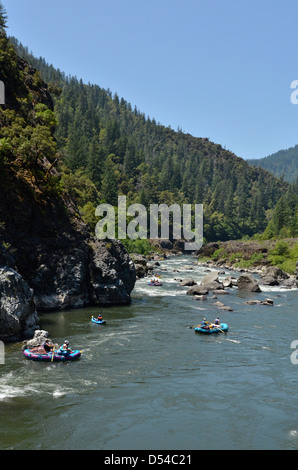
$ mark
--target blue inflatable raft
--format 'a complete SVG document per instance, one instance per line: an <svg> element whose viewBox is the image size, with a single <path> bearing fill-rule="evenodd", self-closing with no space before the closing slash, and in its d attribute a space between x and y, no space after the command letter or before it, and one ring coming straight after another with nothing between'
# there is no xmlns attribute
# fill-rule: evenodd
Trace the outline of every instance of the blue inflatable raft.
<svg viewBox="0 0 298 470"><path fill-rule="evenodd" d="M228 330L228 325L224 323L221 323L220 326L213 325L209 325L208 328L204 328L200 326L198 326L194 328L195 332L205 334L211 334L226 333Z"/></svg>
<svg viewBox="0 0 298 470"><path fill-rule="evenodd" d="M97 320L96 318L92 317L91 320L93 323L101 325L104 324L106 324L106 320Z"/></svg>
<svg viewBox="0 0 298 470"><path fill-rule="evenodd" d="M54 357L52 352L46 353L47 352L41 353L37 352L39 351L26 349L23 351L23 355L28 359L35 361L56 362L69 361L73 361L79 359L81 355L81 351L76 350L66 354L60 353L60 351L55 351L54 353Z"/></svg>

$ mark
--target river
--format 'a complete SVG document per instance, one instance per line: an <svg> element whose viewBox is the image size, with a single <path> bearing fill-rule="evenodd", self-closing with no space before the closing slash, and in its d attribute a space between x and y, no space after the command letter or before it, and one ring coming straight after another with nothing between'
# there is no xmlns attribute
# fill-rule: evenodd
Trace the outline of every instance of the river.
<svg viewBox="0 0 298 470"><path fill-rule="evenodd" d="M241 293L236 289L229 289L230 294L217 299L232 307L234 311L219 311L215 304L216 300L194 301L174 278L192 277L198 282L205 274L205 268L194 266L195 258L183 256L160 261L163 287L149 287L147 279L138 280L132 295L133 300L130 306L101 309L107 325L98 326L90 322L91 314L98 315L99 309L87 309L40 315L41 325L59 345L67 338L72 348L82 350L82 357L74 363L36 363L25 359L20 352L20 344L5 345L5 364L0 366L0 449L67 450L77 449L128 450L260 449L298 449L298 366L290 361L296 351L290 347L298 338L297 309L298 291L269 287L260 294ZM229 334L203 336L195 333L191 327L201 322L204 316L213 321L219 313L221 321L229 324ZM274 306L245 305L247 299L264 299L269 297L274 300ZM192 271L185 270L184 265L194 265Z"/></svg>

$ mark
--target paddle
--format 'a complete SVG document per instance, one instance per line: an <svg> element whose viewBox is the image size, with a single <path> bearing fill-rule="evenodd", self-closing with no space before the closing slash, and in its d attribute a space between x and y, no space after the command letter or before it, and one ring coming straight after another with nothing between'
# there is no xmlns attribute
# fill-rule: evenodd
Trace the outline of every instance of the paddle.
<svg viewBox="0 0 298 470"><path fill-rule="evenodd" d="M217 326L215 325L216 328L221 332L225 334L228 333L222 330Z"/></svg>
<svg viewBox="0 0 298 470"><path fill-rule="evenodd" d="M51 361L52 363L54 359L55 350L55 346L53 343L53 351Z"/></svg>

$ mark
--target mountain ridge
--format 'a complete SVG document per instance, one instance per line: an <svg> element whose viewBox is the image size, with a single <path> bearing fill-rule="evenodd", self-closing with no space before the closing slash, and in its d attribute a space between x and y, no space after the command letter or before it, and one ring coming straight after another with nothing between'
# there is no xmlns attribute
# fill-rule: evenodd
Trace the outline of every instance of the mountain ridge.
<svg viewBox="0 0 298 470"><path fill-rule="evenodd" d="M275 175L278 178L283 177L286 182L293 183L298 177L298 145L294 146L284 150L279 150L279 151L260 159L248 159L247 161L250 165L263 168Z"/></svg>

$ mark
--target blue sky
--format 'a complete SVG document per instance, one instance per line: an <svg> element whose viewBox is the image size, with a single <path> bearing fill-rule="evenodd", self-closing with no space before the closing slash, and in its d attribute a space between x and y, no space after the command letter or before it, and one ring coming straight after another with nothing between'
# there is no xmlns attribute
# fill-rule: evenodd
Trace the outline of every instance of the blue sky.
<svg viewBox="0 0 298 470"><path fill-rule="evenodd" d="M291 82L298 79L298 0L146 0L15 0L2 0L8 12L8 34L16 37L36 55L44 57L47 61L66 73L111 90L163 125L169 125L177 131L178 126L185 132L198 137L208 137L243 158L259 158L298 144L298 106L291 103Z"/></svg>

